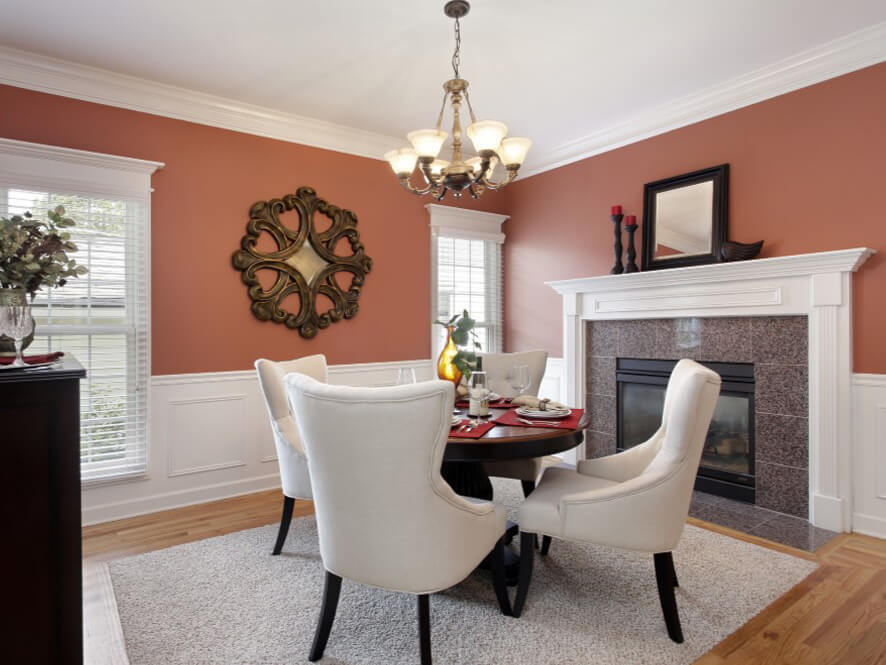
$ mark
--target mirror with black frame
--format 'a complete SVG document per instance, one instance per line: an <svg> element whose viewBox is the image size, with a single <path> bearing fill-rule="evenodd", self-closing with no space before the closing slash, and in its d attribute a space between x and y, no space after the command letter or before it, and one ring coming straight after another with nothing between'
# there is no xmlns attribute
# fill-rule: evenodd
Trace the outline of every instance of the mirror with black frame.
<svg viewBox="0 0 886 665"><path fill-rule="evenodd" d="M706 264L720 261L720 246L727 238L728 204L728 163L718 166L645 184L644 190L643 270L649 270Z"/></svg>

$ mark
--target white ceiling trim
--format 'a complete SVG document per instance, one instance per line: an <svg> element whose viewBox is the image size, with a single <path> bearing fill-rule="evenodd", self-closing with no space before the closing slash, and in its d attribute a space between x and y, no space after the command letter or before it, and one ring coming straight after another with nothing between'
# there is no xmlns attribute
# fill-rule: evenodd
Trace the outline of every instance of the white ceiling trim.
<svg viewBox="0 0 886 665"><path fill-rule="evenodd" d="M0 83L42 92L114 106L380 160L384 152L403 143L402 139L233 100L0 46ZM636 142L881 62L886 60L886 21L832 41L755 71L631 116L621 123L566 143L548 151L535 150L520 176L525 178Z"/></svg>
<svg viewBox="0 0 886 665"><path fill-rule="evenodd" d="M0 83L38 91L202 124L380 160L384 152L402 143L402 139L383 135L199 92L129 76L15 49L0 46Z"/></svg>
<svg viewBox="0 0 886 665"><path fill-rule="evenodd" d="M886 21L829 42L776 63L631 116L621 123L566 143L550 151L540 154L520 176L525 178L670 131L851 72L886 60Z"/></svg>

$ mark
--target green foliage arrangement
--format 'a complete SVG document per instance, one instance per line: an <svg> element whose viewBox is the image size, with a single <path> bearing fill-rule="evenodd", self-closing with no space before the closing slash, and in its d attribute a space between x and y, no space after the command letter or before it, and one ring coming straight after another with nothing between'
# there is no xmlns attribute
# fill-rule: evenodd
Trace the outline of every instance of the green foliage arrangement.
<svg viewBox="0 0 886 665"><path fill-rule="evenodd" d="M465 380L469 380L473 371L476 370L478 358L474 351L464 350L470 344L476 350L483 350L474 328L477 322L469 316L468 310L464 310L462 314L454 314L447 323L436 319L434 323L448 329L452 328L451 337L454 343L459 349L452 362L463 374Z"/></svg>
<svg viewBox="0 0 886 665"><path fill-rule="evenodd" d="M23 288L30 296L43 287L63 287L70 277L78 277L87 273L87 268L78 264L68 253L77 251L77 247L66 229L75 225L74 220L65 216L65 207L59 206L47 212L48 222L35 219L30 212L8 218L0 218L0 288Z"/></svg>

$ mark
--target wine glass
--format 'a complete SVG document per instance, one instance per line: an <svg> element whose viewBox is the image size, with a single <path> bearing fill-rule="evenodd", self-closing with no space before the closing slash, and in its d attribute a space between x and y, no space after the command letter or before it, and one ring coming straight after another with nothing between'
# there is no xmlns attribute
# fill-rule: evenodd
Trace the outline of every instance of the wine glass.
<svg viewBox="0 0 886 665"><path fill-rule="evenodd" d="M11 367L26 367L22 355L22 346L24 338L33 331L34 322L31 316L29 305L11 305L0 308L0 335L5 335L13 339L16 353L16 357Z"/></svg>
<svg viewBox="0 0 886 665"><path fill-rule="evenodd" d="M521 396L530 386L529 369L527 365L517 365L512 368L510 376L510 384L516 393L517 397Z"/></svg>
<svg viewBox="0 0 886 665"><path fill-rule="evenodd" d="M469 393L469 415L474 417L472 424L476 426L482 424L478 417L488 415L489 411L488 406L488 400L489 392L486 372L482 371L476 371L471 374Z"/></svg>
<svg viewBox="0 0 886 665"><path fill-rule="evenodd" d="M416 376L414 368L403 367L399 369L397 374L396 385L407 385L416 383Z"/></svg>

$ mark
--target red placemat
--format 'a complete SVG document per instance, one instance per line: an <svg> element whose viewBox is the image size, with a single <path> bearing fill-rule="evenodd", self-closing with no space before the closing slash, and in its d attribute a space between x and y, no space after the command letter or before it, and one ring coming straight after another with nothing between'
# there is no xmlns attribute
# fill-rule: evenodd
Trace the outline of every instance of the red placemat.
<svg viewBox="0 0 886 665"><path fill-rule="evenodd" d="M42 363L50 362L64 356L63 352L57 352L53 353L40 355L24 355L23 359L26 364L32 365ZM8 365L13 363L15 359L15 356L0 356L0 365Z"/></svg>
<svg viewBox="0 0 886 665"><path fill-rule="evenodd" d="M492 408L507 408L511 406L511 402L512 398L501 398L498 400L489 402L489 406ZM455 403L455 407L469 407L469 399L458 399Z"/></svg>
<svg viewBox="0 0 886 665"><path fill-rule="evenodd" d="M450 431L450 437L459 438L479 439L495 426L495 421L487 421L474 428L469 431L458 431L459 428L468 423L472 420L467 418L462 420L456 425L453 426Z"/></svg>
<svg viewBox="0 0 886 665"><path fill-rule="evenodd" d="M565 418L557 420L545 420L543 424L533 425L529 425L520 421L521 416L516 413L516 409L511 409L499 417L494 422L503 425L526 427L544 427L566 429L576 429L584 412L584 409L573 409L570 415ZM539 419L533 422L543 423ZM530 417L524 419L532 420Z"/></svg>

